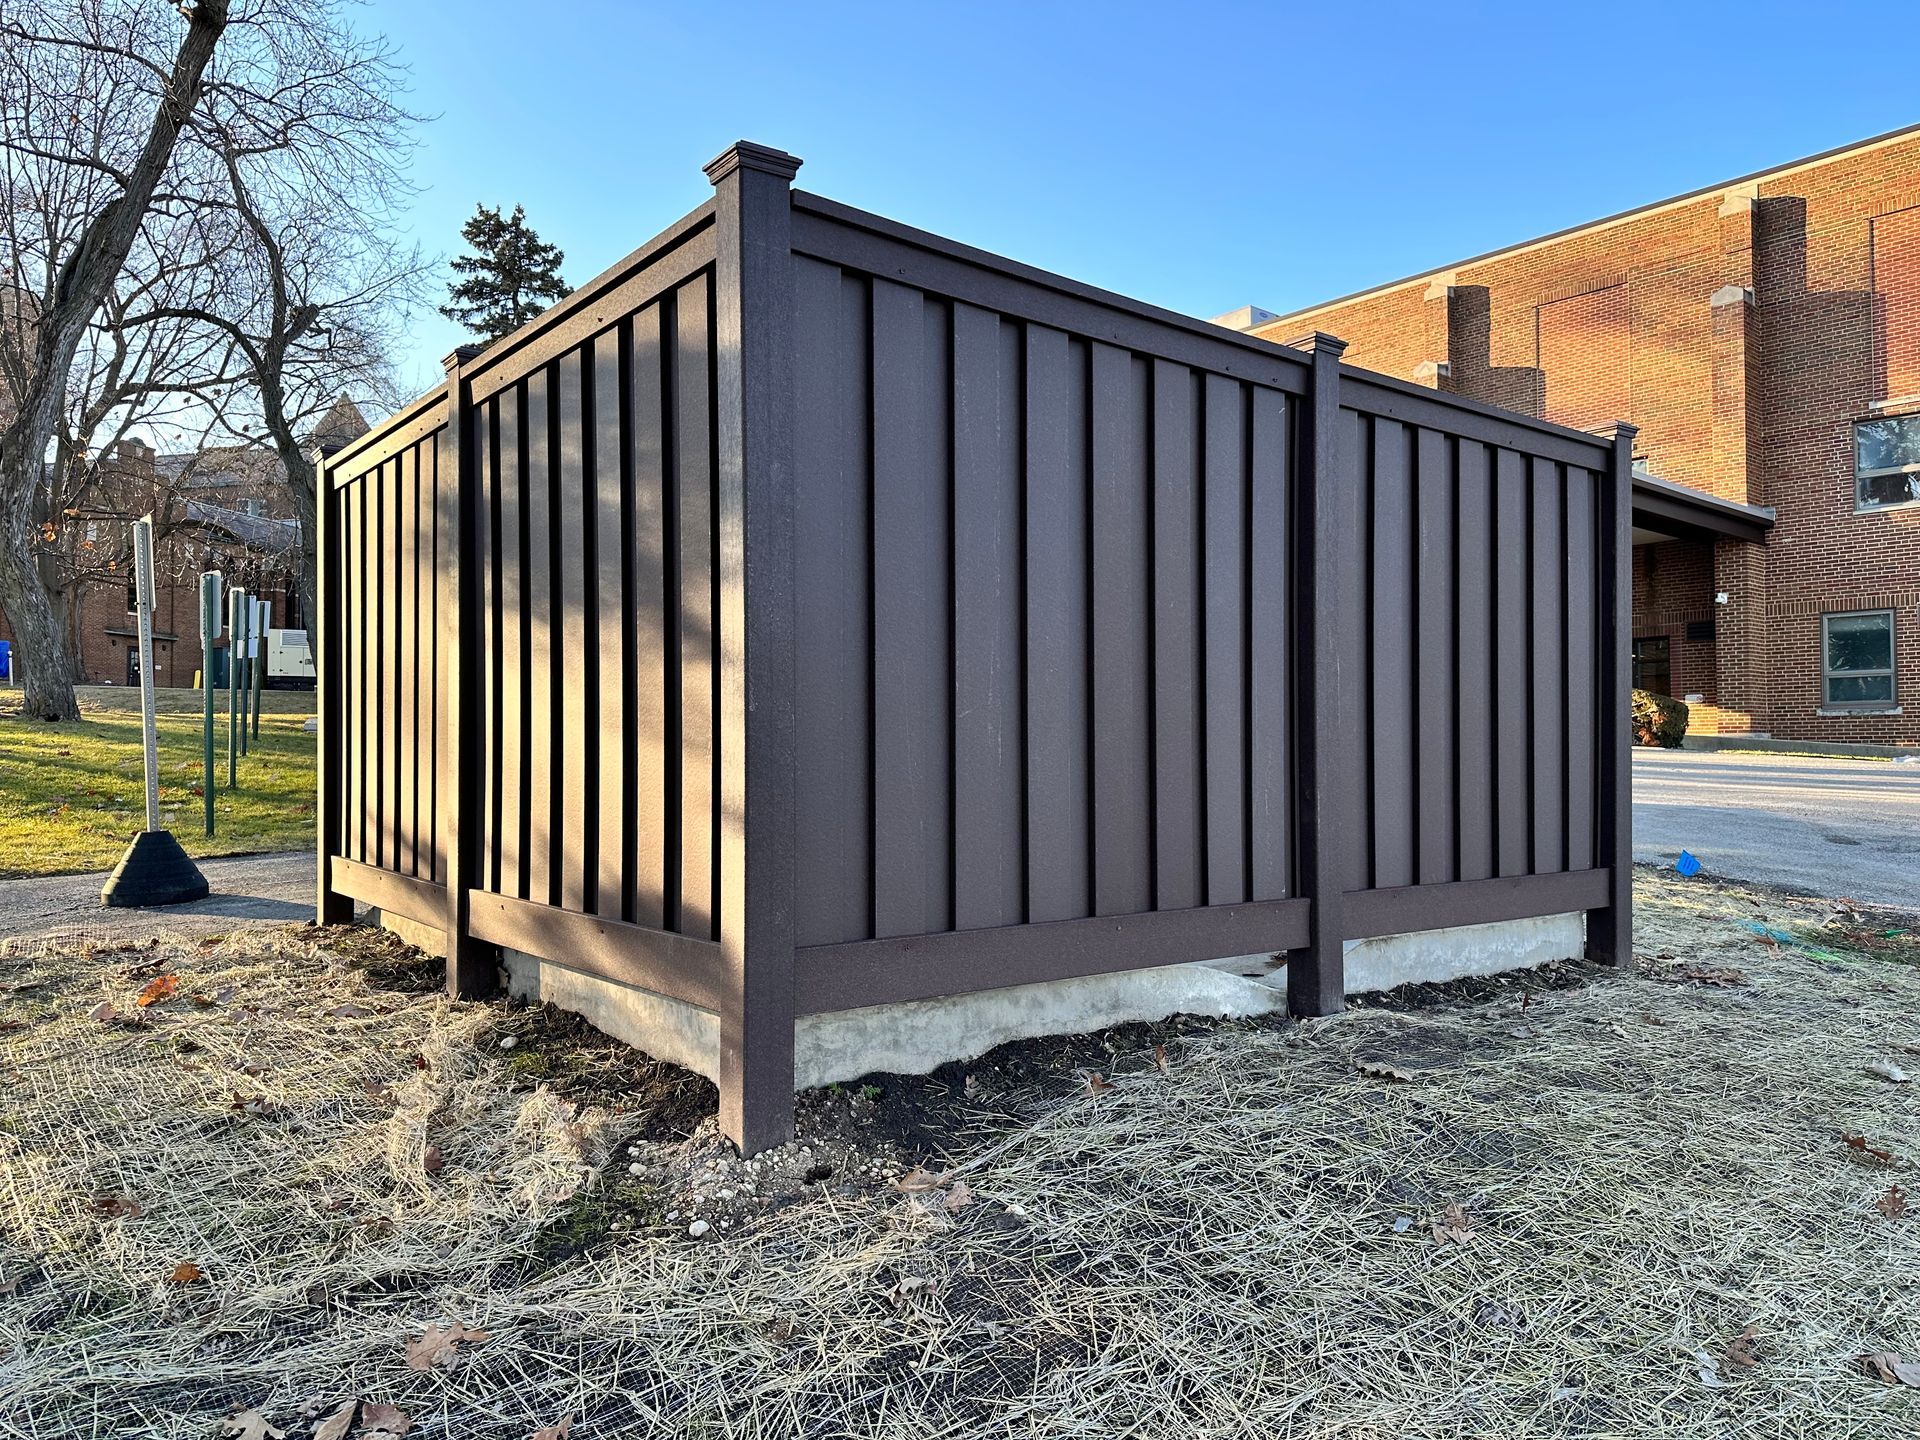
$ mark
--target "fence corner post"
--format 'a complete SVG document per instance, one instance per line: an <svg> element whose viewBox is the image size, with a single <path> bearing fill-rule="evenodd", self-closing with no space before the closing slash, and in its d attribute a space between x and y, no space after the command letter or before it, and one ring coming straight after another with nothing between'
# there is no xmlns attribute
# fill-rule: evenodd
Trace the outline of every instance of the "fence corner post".
<svg viewBox="0 0 1920 1440"><path fill-rule="evenodd" d="M437 455L435 499L436 527L441 535L452 537L437 566L435 608L445 701L441 709L443 733L437 737L436 825L445 877L443 925L447 992L457 998L480 998L495 991L498 971L496 949L471 934L471 893L480 869L481 830L478 822L490 758L482 754L480 721L481 633L478 623L481 575L477 557L479 487L473 449L469 385L464 366L481 352L478 345L462 345L446 357L446 425Z"/></svg>
<svg viewBox="0 0 1920 1440"><path fill-rule="evenodd" d="M1309 902L1308 945L1290 957L1287 970L1289 1012L1297 1016L1329 1015L1344 1008L1344 893L1347 871L1345 847L1353 843L1336 811L1352 782L1350 717L1342 717L1343 625L1353 618L1339 615L1339 566L1348 534L1339 467L1340 360L1347 343L1318 331L1301 345L1312 353L1308 387L1300 403L1296 435L1295 585L1293 607L1298 893Z"/></svg>
<svg viewBox="0 0 1920 1440"><path fill-rule="evenodd" d="M1635 425L1617 421L1599 433L1611 440L1611 456L1600 496L1598 533L1602 541L1599 596L1598 694L1602 697L1596 732L1598 751L1598 860L1610 870L1608 905L1587 913L1587 955L1592 961L1626 968L1632 964L1632 624L1632 480Z"/></svg>
<svg viewBox="0 0 1920 1440"><path fill-rule="evenodd" d="M728 992L720 1018L720 1128L748 1155L792 1138L794 1113L795 811L792 431L794 410L792 180L802 161L784 152L741 141L703 167L715 190L716 253L714 307L717 407L716 537L717 541L720 775L719 936Z"/></svg>
<svg viewBox="0 0 1920 1440"><path fill-rule="evenodd" d="M334 632L339 600L339 544L331 523L334 500L328 460L341 447L323 444L314 453L314 500L315 612L312 618L316 696L316 888L315 923L322 925L351 923L354 901L331 887L331 859L340 853L342 834L340 686ZM229 762L232 766L232 686L237 657L234 634L230 631L228 650L229 686Z"/></svg>

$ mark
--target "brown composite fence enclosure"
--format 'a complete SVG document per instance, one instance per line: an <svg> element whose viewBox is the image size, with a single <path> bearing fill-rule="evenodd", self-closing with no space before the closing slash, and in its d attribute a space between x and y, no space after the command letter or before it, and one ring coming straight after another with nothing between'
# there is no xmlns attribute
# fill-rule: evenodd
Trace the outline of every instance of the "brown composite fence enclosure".
<svg viewBox="0 0 1920 1440"><path fill-rule="evenodd" d="M357 898L444 931L452 987L483 993L502 946L717 1014L722 1124L749 1149L790 1134L796 1017L1187 960L1286 951L1289 1001L1303 1015L1342 1005L1344 939L1584 910L1591 953L1621 962L1629 948L1627 633L1631 429L1594 438L1345 366L1328 336L1280 347L1092 289L792 189L793 158L742 143L708 166L715 198L512 337L450 358L446 384L324 462L321 513L321 914L340 921Z"/></svg>

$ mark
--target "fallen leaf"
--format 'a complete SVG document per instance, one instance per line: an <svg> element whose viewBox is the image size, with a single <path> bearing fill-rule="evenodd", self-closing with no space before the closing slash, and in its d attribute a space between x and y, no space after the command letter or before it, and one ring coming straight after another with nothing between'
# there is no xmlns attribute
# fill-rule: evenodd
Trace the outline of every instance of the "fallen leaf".
<svg viewBox="0 0 1920 1440"><path fill-rule="evenodd" d="M947 1192L944 1208L949 1212L955 1212L973 1203L974 1195L970 1187L963 1181L956 1181Z"/></svg>
<svg viewBox="0 0 1920 1440"><path fill-rule="evenodd" d="M1165 1044L1157 1044L1154 1049L1154 1057L1157 1068L1163 1073L1167 1073L1170 1068Z"/></svg>
<svg viewBox="0 0 1920 1440"><path fill-rule="evenodd" d="M110 1022L116 1018L118 1013L114 1006L109 1002L103 1002L89 1013L89 1018L104 1023Z"/></svg>
<svg viewBox="0 0 1920 1440"><path fill-rule="evenodd" d="M170 1282L177 1285L186 1285L194 1283L202 1279L205 1273L197 1263L190 1261L182 1261L174 1267L170 1275Z"/></svg>
<svg viewBox="0 0 1920 1440"><path fill-rule="evenodd" d="M1907 1195L1904 1188L1895 1183L1875 1201L1875 1207L1883 1216L1889 1219L1905 1218L1908 1214Z"/></svg>
<svg viewBox="0 0 1920 1440"><path fill-rule="evenodd" d="M360 1407L361 1432L362 1440L400 1440L411 1428L411 1419L406 1413L384 1402L364 1402Z"/></svg>
<svg viewBox="0 0 1920 1440"><path fill-rule="evenodd" d="M1100 1072L1095 1071L1088 1074L1086 1078L1086 1088L1089 1094L1096 1094L1112 1091L1117 1087Z"/></svg>
<svg viewBox="0 0 1920 1440"><path fill-rule="evenodd" d="M1473 1236L1473 1222L1463 1206L1457 1203L1450 1203L1443 1210L1440 1218L1431 1222L1430 1228L1434 1239L1440 1243L1463 1243Z"/></svg>
<svg viewBox="0 0 1920 1440"><path fill-rule="evenodd" d="M141 1205L131 1196L123 1193L104 1193L95 1196L92 1203L97 1214L110 1218L137 1218L143 1213Z"/></svg>
<svg viewBox="0 0 1920 1440"><path fill-rule="evenodd" d="M1887 1080L1892 1083L1899 1084L1909 1083L1910 1077L1901 1067L1888 1060L1876 1060L1865 1066L1866 1072Z"/></svg>
<svg viewBox="0 0 1920 1440"><path fill-rule="evenodd" d="M348 1399L329 1415L315 1426L311 1440L344 1440L351 1430L359 1405L357 1399Z"/></svg>
<svg viewBox="0 0 1920 1440"><path fill-rule="evenodd" d="M439 1147L435 1145L428 1145L425 1150L423 1157L423 1167L427 1174L438 1174L443 1171L445 1163Z"/></svg>
<svg viewBox="0 0 1920 1440"><path fill-rule="evenodd" d="M165 973L153 979L140 993L135 1002L137 1006L144 1008L171 998L178 988L179 980L177 974Z"/></svg>
<svg viewBox="0 0 1920 1440"><path fill-rule="evenodd" d="M246 1097L235 1091L228 1109L236 1114L252 1117L262 1117L271 1114L271 1106L263 1096Z"/></svg>
<svg viewBox="0 0 1920 1440"><path fill-rule="evenodd" d="M557 1424L539 1428L532 1435L531 1440L568 1440L571 1431L572 1415L564 1416Z"/></svg>
<svg viewBox="0 0 1920 1440"><path fill-rule="evenodd" d="M405 1352L408 1365L415 1370L425 1371L435 1366L447 1368L454 1364L458 1356L457 1345L481 1345L491 1338L488 1331L469 1329L457 1321L448 1327L429 1326L421 1337L406 1343Z"/></svg>
<svg viewBox="0 0 1920 1440"><path fill-rule="evenodd" d="M933 1291L935 1282L929 1278L908 1276L901 1279L887 1292L887 1299L898 1305L918 1295Z"/></svg>
<svg viewBox="0 0 1920 1440"><path fill-rule="evenodd" d="M1399 1082L1410 1082L1415 1078L1411 1072L1380 1061L1363 1060L1356 1062L1356 1068L1360 1073L1376 1078Z"/></svg>
<svg viewBox="0 0 1920 1440"><path fill-rule="evenodd" d="M1749 1323L1742 1332L1727 1343L1723 1350L1722 1369L1729 1367L1749 1369L1756 1365L1758 1338L1753 1325Z"/></svg>
<svg viewBox="0 0 1920 1440"><path fill-rule="evenodd" d="M344 1003L322 1012L328 1016L338 1018L360 1018L374 1013L371 1009L351 1003Z"/></svg>
<svg viewBox="0 0 1920 1440"><path fill-rule="evenodd" d="M1899 1384L1920 1389L1920 1361L1910 1360L1895 1352L1876 1352L1859 1357L1867 1372L1887 1384Z"/></svg>
<svg viewBox="0 0 1920 1440"><path fill-rule="evenodd" d="M905 1193L913 1193L939 1189L946 1183L944 1174L929 1171L922 1167L917 1166L912 1170L900 1177L894 1182L895 1188Z"/></svg>
<svg viewBox="0 0 1920 1440"><path fill-rule="evenodd" d="M222 1423L221 1434L229 1440L283 1440L286 1431L271 1426L258 1409L249 1409L231 1416Z"/></svg>
<svg viewBox="0 0 1920 1440"><path fill-rule="evenodd" d="M1862 1135L1846 1134L1841 1137L1849 1150L1849 1156L1858 1163L1879 1168L1892 1168L1900 1163L1899 1157L1891 1151L1871 1145Z"/></svg>

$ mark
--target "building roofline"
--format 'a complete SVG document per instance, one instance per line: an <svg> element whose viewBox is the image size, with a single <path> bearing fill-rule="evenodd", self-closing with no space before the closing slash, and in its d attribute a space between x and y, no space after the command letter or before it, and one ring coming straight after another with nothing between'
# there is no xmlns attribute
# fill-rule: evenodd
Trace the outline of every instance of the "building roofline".
<svg viewBox="0 0 1920 1440"><path fill-rule="evenodd" d="M1554 242L1588 231L1608 227L1673 207L1698 201L1743 186L1919 136L1920 124L1914 124L1665 198L1424 270L1278 315L1273 320L1261 322L1259 328L1291 323L1324 310L1439 277L1450 272Z"/></svg>

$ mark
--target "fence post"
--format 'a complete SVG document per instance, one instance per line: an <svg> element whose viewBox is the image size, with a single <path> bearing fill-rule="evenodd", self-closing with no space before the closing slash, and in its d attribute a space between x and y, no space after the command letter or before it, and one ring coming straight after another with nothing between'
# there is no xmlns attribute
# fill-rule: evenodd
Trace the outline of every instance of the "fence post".
<svg viewBox="0 0 1920 1440"><path fill-rule="evenodd" d="M1587 954L1594 961L1624 967L1632 965L1632 842L1631 595L1632 457L1637 428L1617 421L1604 434L1612 440L1611 459L1600 492L1597 534L1600 544L1598 678L1599 712L1596 729L1598 793L1597 859L1611 870L1609 905L1588 913Z"/></svg>
<svg viewBox="0 0 1920 1440"><path fill-rule="evenodd" d="M329 461L340 446L321 446L314 455L314 613L311 619L318 724L316 767L316 924L349 924L353 917L353 900L331 888L330 861L341 849L342 798L340 689L338 655L334 634L339 604L340 568L339 543L331 525L334 497ZM234 637L229 638L230 682L237 659Z"/></svg>
<svg viewBox="0 0 1920 1440"><path fill-rule="evenodd" d="M1338 461L1340 359L1347 343L1317 331L1306 344L1312 356L1308 390L1298 403L1292 681L1296 698L1296 831L1300 894L1310 902L1308 946L1290 957L1287 969L1289 1011L1299 1017L1333 1014L1344 1008L1344 889L1348 871L1346 847L1355 842L1337 811L1352 786L1350 717L1341 716L1345 654L1342 631L1355 618L1339 614L1340 580L1338 568L1351 546Z"/></svg>
<svg viewBox="0 0 1920 1440"><path fill-rule="evenodd" d="M794 678L792 657L794 584L791 434L793 419L791 182L801 160L765 146L740 141L703 168L716 190L715 352L717 363L717 507L720 801L721 814L719 935L730 994L720 1017L720 1123L724 1132L747 1154L782 1143L794 1133Z"/></svg>
<svg viewBox="0 0 1920 1440"><path fill-rule="evenodd" d="M444 854L446 888L444 922L447 991L460 999L491 994L497 982L497 949L471 935L471 892L480 873L482 795L493 758L482 754L481 691L480 566L477 551L480 492L471 423L470 385L464 366L482 351L479 345L465 345L446 356L447 422L437 455L436 522L439 534L453 537L438 566L436 604L439 652L442 656L443 732L437 739L436 828Z"/></svg>

